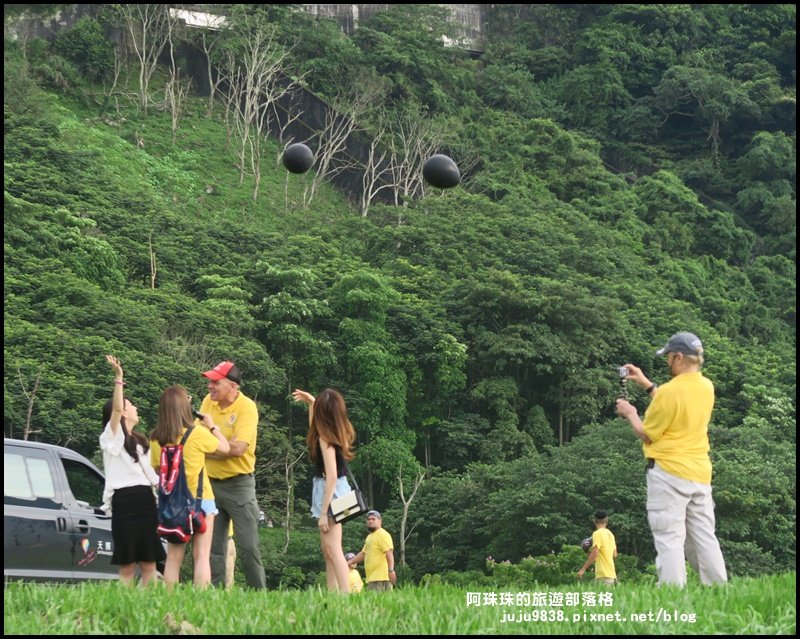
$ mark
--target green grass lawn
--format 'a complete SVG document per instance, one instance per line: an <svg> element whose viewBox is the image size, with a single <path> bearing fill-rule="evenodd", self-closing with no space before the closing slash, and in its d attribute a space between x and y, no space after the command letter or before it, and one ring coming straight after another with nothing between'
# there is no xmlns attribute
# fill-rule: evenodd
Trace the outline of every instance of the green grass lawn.
<svg viewBox="0 0 800 639"><path fill-rule="evenodd" d="M398 589L391 593L364 593L348 596L312 591L195 590L184 585L169 593L161 586L146 589L121 587L117 582L71 586L51 586L32 584L8 584L4 593L4 634L261 634L284 635L311 634L406 634L410 635L461 634L796 634L796 573L754 579L736 579L726 587L674 589L622 584L614 590L593 592L590 584L580 584L571 589L544 587L536 591L511 592L438 586Z"/></svg>

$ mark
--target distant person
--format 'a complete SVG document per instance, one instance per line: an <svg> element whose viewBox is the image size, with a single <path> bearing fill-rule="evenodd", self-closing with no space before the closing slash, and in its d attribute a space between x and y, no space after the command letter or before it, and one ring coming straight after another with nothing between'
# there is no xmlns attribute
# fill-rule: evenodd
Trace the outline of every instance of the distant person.
<svg viewBox="0 0 800 639"><path fill-rule="evenodd" d="M254 476L258 418L256 403L240 391L242 380L240 370L233 362L225 361L201 374L208 379L208 393L201 403L200 413L209 416L218 427L231 446L228 452L208 455L206 464L219 513L216 519L211 551L212 584L224 585L229 525L233 520L236 533L234 539L237 553L249 588L266 589L266 582L261 553L261 545L258 530L260 509L257 501Z"/></svg>
<svg viewBox="0 0 800 639"><path fill-rule="evenodd" d="M644 388L653 397L642 422L634 405L624 399L617 399L617 414L629 421L637 437L643 441L644 456L647 460L647 513L657 553L656 564L660 584L686 585L685 559L695 568L704 584L727 583L725 564L715 532L715 519L711 485L712 469L709 453L708 427L714 404L714 385L699 371L704 361L702 343L696 335L684 332L673 335L657 355L666 355L666 362L672 379L658 388L647 379L639 368L628 363L628 378Z"/></svg>
<svg viewBox="0 0 800 639"><path fill-rule="evenodd" d="M112 398L104 405L102 419L105 428L99 439L105 472L104 508L111 517L113 546L112 565L119 565L119 577L121 582L132 583L135 577L136 565L140 566L142 586L157 578L156 563L165 559L166 555L157 531L158 517L153 488L159 481L147 457L149 443L146 437L134 429L139 420L137 408L128 400L124 398L123 370L120 361L112 355L106 355L106 359L116 374Z"/></svg>
<svg viewBox="0 0 800 639"><path fill-rule="evenodd" d="M207 453L226 453L229 449L228 441L207 414L199 427L193 424L190 399L185 389L180 386L174 386L166 389L160 397L157 424L151 435L151 449L150 462L155 469L160 467L161 447L179 444L187 429L195 426L184 444L183 459L187 484L190 492L196 499L200 474L205 468ZM211 583L210 558L212 531L217 510L207 471L203 475L203 489L201 506L204 513L207 527L205 532L195 532L192 538L194 567L193 581L195 586L204 587ZM179 582L180 569L185 554L186 544L169 542L163 581L170 587ZM227 533L223 539L227 541Z"/></svg>
<svg viewBox="0 0 800 639"><path fill-rule="evenodd" d="M616 582L616 573L614 560L618 554L614 535L608 528L608 517L605 511L597 510L593 518L596 529L592 536L592 545L587 560L577 574L580 579L589 567L596 562L595 575L595 582L613 586Z"/></svg>
<svg viewBox="0 0 800 639"><path fill-rule="evenodd" d="M342 550L342 524L334 522L327 514L332 500L352 491L346 477L346 464L354 458L353 447L355 432L349 419L344 399L340 393L332 389L325 389L316 398L308 392L297 389L292 393L295 400L309 404L309 428L306 440L310 457L316 467L312 485L311 515L318 519L321 548L326 567L328 591L350 592L349 569Z"/></svg>
<svg viewBox="0 0 800 639"><path fill-rule="evenodd" d="M366 525L370 533L366 538L364 548L352 559L348 563L351 567L365 560L365 573L368 590L383 591L391 591L396 581L395 565L393 551L393 542L390 534L382 528L382 516L378 511L372 510L367 513Z"/></svg>
<svg viewBox="0 0 800 639"><path fill-rule="evenodd" d="M349 575L350 593L362 592L363 588L363 581L358 569L354 566L350 567ZM349 562L356 557L355 553L350 552L345 555L345 560Z"/></svg>

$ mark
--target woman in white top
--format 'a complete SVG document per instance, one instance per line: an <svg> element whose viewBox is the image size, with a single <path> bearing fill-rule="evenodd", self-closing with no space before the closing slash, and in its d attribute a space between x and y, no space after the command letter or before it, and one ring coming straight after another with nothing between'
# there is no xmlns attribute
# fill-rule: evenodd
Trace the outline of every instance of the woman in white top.
<svg viewBox="0 0 800 639"><path fill-rule="evenodd" d="M111 563L119 566L119 577L122 582L131 583L135 577L136 563L140 564L142 585L146 585L156 577L156 562L164 560L166 555L157 533L157 507L152 487L158 483L158 478L149 463L148 455L149 441L145 436L133 430L139 419L136 407L123 396L123 371L119 360L115 356L105 355L115 374L114 396L103 408L104 431L100 437L100 446L103 452L106 481L104 495L104 508L112 517L113 554Z"/></svg>

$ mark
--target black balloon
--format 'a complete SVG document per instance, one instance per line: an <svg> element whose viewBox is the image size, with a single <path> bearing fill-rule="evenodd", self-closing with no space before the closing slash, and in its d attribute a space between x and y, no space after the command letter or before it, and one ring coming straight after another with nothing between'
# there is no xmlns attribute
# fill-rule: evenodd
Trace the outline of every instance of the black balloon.
<svg viewBox="0 0 800 639"><path fill-rule="evenodd" d="M311 150L304 144L300 143L296 143L288 146L285 150L283 156L283 162L285 167L290 173L301 174L306 172L310 169L314 162L314 156Z"/></svg>
<svg viewBox="0 0 800 639"><path fill-rule="evenodd" d="M441 154L436 154L429 158L423 166L423 176L428 183L435 187L445 189L457 186L461 180L460 172L455 162L448 156Z"/></svg>

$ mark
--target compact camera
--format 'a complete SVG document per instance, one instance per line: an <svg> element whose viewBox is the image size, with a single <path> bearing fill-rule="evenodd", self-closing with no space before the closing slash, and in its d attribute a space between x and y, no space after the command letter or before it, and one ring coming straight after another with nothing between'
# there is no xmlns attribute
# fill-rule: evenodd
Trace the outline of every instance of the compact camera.
<svg viewBox="0 0 800 639"><path fill-rule="evenodd" d="M629 393L627 387L627 378L630 370L626 366L622 366L617 368L619 378L620 392L619 397L626 400L630 400Z"/></svg>

